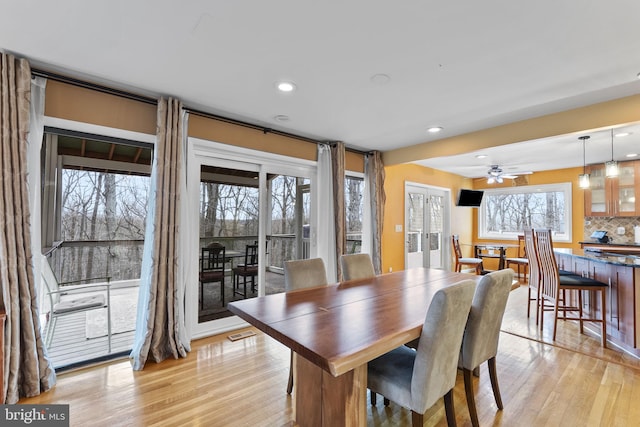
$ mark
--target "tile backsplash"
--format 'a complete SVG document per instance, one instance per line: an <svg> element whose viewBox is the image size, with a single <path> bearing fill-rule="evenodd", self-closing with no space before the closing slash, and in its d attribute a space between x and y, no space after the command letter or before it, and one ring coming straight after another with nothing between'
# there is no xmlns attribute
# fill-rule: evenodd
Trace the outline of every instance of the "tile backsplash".
<svg viewBox="0 0 640 427"><path fill-rule="evenodd" d="M640 225L640 217L584 217L584 240L588 241L591 234L597 230L605 230L610 238L612 243L616 244L625 244L634 243L634 225ZM622 236L617 233L619 227L623 227L625 232Z"/></svg>

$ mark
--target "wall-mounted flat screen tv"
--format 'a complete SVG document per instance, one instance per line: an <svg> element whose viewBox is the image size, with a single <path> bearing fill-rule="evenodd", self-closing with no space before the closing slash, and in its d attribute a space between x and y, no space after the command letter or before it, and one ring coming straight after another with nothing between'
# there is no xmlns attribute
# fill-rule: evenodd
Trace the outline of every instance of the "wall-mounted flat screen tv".
<svg viewBox="0 0 640 427"><path fill-rule="evenodd" d="M484 191L480 190L461 189L458 194L456 205L458 206L471 207L479 207L481 203L483 197Z"/></svg>

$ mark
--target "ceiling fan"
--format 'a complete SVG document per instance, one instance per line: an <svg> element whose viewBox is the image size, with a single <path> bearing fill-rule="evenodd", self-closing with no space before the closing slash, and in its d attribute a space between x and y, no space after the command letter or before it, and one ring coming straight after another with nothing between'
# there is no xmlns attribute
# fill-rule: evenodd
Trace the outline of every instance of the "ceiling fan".
<svg viewBox="0 0 640 427"><path fill-rule="evenodd" d="M498 165L491 165L489 170L487 172L487 183L489 184L498 183L502 183L504 178L515 179L519 177L517 176L532 174L532 172L528 171L508 173L504 173L502 168Z"/></svg>

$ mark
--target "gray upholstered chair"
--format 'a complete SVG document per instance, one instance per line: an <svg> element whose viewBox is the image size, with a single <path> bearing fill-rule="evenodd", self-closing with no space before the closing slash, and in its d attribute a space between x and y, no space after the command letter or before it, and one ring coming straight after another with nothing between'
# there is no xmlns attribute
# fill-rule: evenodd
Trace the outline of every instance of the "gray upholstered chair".
<svg viewBox="0 0 640 427"><path fill-rule="evenodd" d="M344 280L355 280L373 277L376 275L370 255L366 253L354 254L342 255L340 259L343 276Z"/></svg>
<svg viewBox="0 0 640 427"><path fill-rule="evenodd" d="M487 360L494 397L498 408L503 409L496 371L496 358L501 324L514 275L514 271L510 269L504 269L484 275L478 283L475 292L463 338L460 356L460 363L463 373L467 403L473 427L479 426L475 404L472 380L472 372Z"/></svg>
<svg viewBox="0 0 640 427"><path fill-rule="evenodd" d="M321 258L312 258L314 259L294 260L284 262L285 291L288 292L293 290L325 285L328 284L324 262ZM289 376L287 388L287 394L291 394L293 387L293 352L291 350Z"/></svg>
<svg viewBox="0 0 640 427"><path fill-rule="evenodd" d="M389 399L412 410L412 426L422 426L424 412L436 403L443 396L448 426L456 426L453 404L453 390L456 380L458 362L464 330L474 294L475 280L465 280L454 285L437 291L430 305L423 325L418 347L415 351L403 345L369 362L367 386L372 393L381 393L385 398L385 404Z"/></svg>

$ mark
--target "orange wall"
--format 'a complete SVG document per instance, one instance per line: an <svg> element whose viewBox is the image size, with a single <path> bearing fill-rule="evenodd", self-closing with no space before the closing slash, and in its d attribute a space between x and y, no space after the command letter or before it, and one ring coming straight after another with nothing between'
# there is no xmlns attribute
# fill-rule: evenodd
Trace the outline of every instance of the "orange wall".
<svg viewBox="0 0 640 427"><path fill-rule="evenodd" d="M385 204L382 243L382 271L387 273L391 267L395 271L405 269L404 260L404 230L405 182L417 183L450 189L452 197L451 204L452 208L451 215L451 234L459 234L462 241L472 241L472 219L475 209L455 206L455 199L460 188L472 188L472 180L453 174L412 164L402 164L385 167L385 185L386 200ZM402 232L395 232L395 225L402 225Z"/></svg>
<svg viewBox="0 0 640 427"><path fill-rule="evenodd" d="M157 107L154 105L104 93L94 90L52 80L48 80L46 88L45 107L45 115L70 120L149 134L156 134ZM315 161L317 156L317 147L315 143L278 135L192 114L189 118L189 136L257 150ZM348 151L345 155L346 170L360 172L364 172L364 158L362 154Z"/></svg>
<svg viewBox="0 0 640 427"><path fill-rule="evenodd" d="M46 85L45 108L45 115L69 120L149 134L156 134L157 109L155 105L107 94L93 90L59 82L50 79Z"/></svg>

